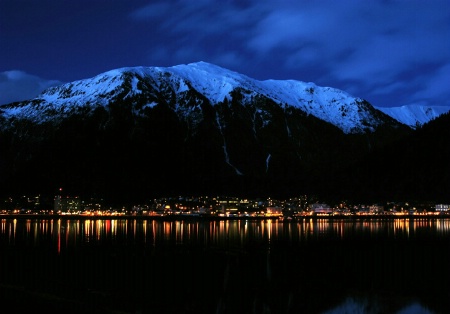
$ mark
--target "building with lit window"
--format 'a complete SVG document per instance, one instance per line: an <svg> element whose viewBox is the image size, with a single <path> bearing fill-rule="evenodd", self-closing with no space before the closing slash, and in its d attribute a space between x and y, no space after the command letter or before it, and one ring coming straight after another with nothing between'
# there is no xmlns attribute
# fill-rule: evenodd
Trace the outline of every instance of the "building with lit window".
<svg viewBox="0 0 450 314"><path fill-rule="evenodd" d="M333 210L328 204L320 203L315 203L310 205L310 209L313 213L318 214L330 214L334 211Z"/></svg>
<svg viewBox="0 0 450 314"><path fill-rule="evenodd" d="M446 204L436 204L435 208L436 210L436 212L448 212L450 208L450 205Z"/></svg>
<svg viewBox="0 0 450 314"><path fill-rule="evenodd" d="M81 205L81 200L77 197L72 197L66 196L66 197L59 195L55 197L54 202L54 210L55 212L68 213L77 213L81 211L82 210Z"/></svg>

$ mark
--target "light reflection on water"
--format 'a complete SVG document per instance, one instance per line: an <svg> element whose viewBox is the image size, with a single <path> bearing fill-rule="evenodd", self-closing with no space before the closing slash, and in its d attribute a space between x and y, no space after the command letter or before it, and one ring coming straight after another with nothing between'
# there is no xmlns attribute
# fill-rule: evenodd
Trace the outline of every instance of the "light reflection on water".
<svg viewBox="0 0 450 314"><path fill-rule="evenodd" d="M261 312L286 313L289 308L294 308L288 313L318 313L322 314L367 313L367 309L380 308L370 313L408 313L413 310L419 313L449 313L447 300L450 289L448 266L450 261L447 253L450 239L450 218L342 219L302 219L297 221L269 220L188 220L168 221L136 218L86 219L22 219L0 219L0 253L2 263L0 269L0 284L29 285L34 289L71 295L77 291L102 291L107 301L120 304L120 296L148 308L148 313L159 313L153 309L155 304L163 308L171 305L173 310L160 311L178 313L187 305L201 304L207 313L260 313L253 308L260 306ZM178 304L168 292L175 288L184 287L184 294L178 294ZM146 312L136 308L127 313ZM433 306L445 310L432 312ZM244 303L248 311L240 311ZM222 310L222 306L230 308L228 312Z"/></svg>
<svg viewBox="0 0 450 314"><path fill-rule="evenodd" d="M253 244L267 245L306 243L313 241L327 240L368 239L376 239L380 237L394 239L407 239L425 234L432 234L438 237L445 237L450 235L450 220L445 218L429 219L423 218L415 219L402 218L393 220L379 219L344 220L326 219L306 219L294 222L288 222L280 220L225 220L211 221L189 220L169 221L134 219L23 219L1 219L0 230L0 240L3 245L11 245L24 244L34 246L49 242L56 243L58 252L63 248L74 247L81 244L94 245L105 243L113 244L134 243L157 247L161 245L189 245L200 244L204 246L227 246L242 247Z"/></svg>

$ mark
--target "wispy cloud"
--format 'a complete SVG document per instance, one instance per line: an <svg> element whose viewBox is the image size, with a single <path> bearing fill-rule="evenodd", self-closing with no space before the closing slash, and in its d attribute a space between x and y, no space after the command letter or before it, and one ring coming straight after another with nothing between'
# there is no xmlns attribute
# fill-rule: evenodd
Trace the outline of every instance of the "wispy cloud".
<svg viewBox="0 0 450 314"><path fill-rule="evenodd" d="M248 1L242 7L233 1L218 2L204 1L195 2L181 1L157 2L139 9L132 13L131 18L152 27L151 33L170 38L171 56L178 62L188 62L201 60L212 61L258 78L289 78L314 81L319 84L343 88L378 101L386 102L388 98L400 106L412 100L405 95L408 87L416 86L417 75L424 82L421 86L440 85L436 80L443 77L435 75L435 68L444 66L450 59L450 29L450 3L443 1L426 2L417 0L407 1L322 1L296 2L292 1L272 2ZM427 87L423 92L444 93L443 89ZM158 50L149 50L149 59L157 56Z"/></svg>
<svg viewBox="0 0 450 314"><path fill-rule="evenodd" d="M446 84L446 66L450 61L450 0L382 0L362 1L358 0L270 1L160 0L110 1L107 7L96 1L75 2L70 4L48 1L37 4L30 0L30 6L21 6L14 2L1 2L0 19L0 72L12 68L62 80L81 79L118 67L139 65L148 66L166 66L199 61L211 62L257 79L294 79L342 89L356 96L365 98L376 106L397 106L420 102L432 105L450 105ZM15 85L21 91L15 94L25 94L20 85ZM34 58L28 58L31 50Z"/></svg>
<svg viewBox="0 0 450 314"><path fill-rule="evenodd" d="M423 82L423 83L411 97L412 101L424 105L449 105L450 93L449 83L450 75L450 63L449 63L439 68L435 73L430 74L427 80Z"/></svg>
<svg viewBox="0 0 450 314"><path fill-rule="evenodd" d="M46 80L33 75L28 74L22 71L13 70L11 71L0 72L0 104L6 104L17 101L27 100L35 97L48 87L60 84L61 82L54 80Z"/></svg>

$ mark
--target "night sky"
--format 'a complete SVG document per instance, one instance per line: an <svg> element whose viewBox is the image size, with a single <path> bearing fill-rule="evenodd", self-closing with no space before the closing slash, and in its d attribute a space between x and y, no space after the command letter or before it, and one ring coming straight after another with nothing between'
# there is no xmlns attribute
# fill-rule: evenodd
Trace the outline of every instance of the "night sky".
<svg viewBox="0 0 450 314"><path fill-rule="evenodd" d="M322 1L267 1L157 0L153 1L129 0L50 0L0 0L0 104L32 98L45 88L52 85L91 77L114 68L137 66L167 66L200 61L210 62L256 79L294 79L342 89L357 97L364 98L375 106L428 105L450 105L450 1L397 0L369 1L358 0Z"/></svg>

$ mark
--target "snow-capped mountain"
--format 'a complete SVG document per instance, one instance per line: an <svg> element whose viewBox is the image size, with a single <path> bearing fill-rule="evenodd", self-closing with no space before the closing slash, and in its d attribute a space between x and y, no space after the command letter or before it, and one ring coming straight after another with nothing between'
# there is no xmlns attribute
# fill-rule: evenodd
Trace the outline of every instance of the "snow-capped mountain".
<svg viewBox="0 0 450 314"><path fill-rule="evenodd" d="M251 104L255 98L262 97L272 100L283 108L295 108L336 126L346 133L372 132L379 126L387 123L386 118L381 115L368 103L362 99L354 97L343 91L329 87L320 87L312 83L290 80L274 80L258 81L241 74L204 62L168 67L136 67L116 69L91 78L68 83L48 89L34 99L14 105L0 107L4 118L23 118L36 122L43 122L50 119L65 117L86 107L107 106L111 101L132 99L139 111L161 103L161 97L165 98L169 97L174 102L172 108L181 116L195 111L195 106L187 110L182 105L191 90L203 96L197 99L195 105L201 105L207 99L213 106L226 101L231 101L234 93L239 92L242 104ZM256 114L265 120L269 118L257 109Z"/></svg>
<svg viewBox="0 0 450 314"><path fill-rule="evenodd" d="M170 67L135 67L116 69L93 77L49 88L34 99L0 106L0 192L52 190L56 186L62 186L77 193L102 195L118 201L144 199L151 193L159 194L236 193L259 195L276 193L284 195L308 190L315 192L322 190L336 191L327 178L339 169L347 169L358 159L371 154L376 149L405 136L414 131L362 100L338 89L297 81L255 80L244 75L207 63L200 62ZM355 171L351 170L335 177L342 181Z"/></svg>
<svg viewBox="0 0 450 314"><path fill-rule="evenodd" d="M408 105L397 107L374 107L381 111L390 116L401 123L406 125L414 129L418 127L435 119L441 115L450 111L450 107L446 106L430 106Z"/></svg>

